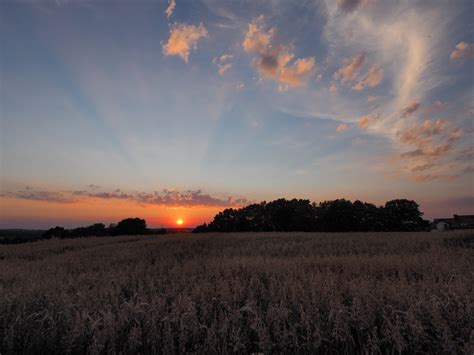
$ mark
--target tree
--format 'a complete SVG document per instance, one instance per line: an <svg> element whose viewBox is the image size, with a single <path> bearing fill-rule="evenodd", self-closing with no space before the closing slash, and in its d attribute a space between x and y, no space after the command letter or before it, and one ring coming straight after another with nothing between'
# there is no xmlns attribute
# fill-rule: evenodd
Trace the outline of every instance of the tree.
<svg viewBox="0 0 474 355"><path fill-rule="evenodd" d="M57 226L48 230L43 234L43 238L48 239L53 237L58 238L65 238L69 236L69 234L67 230L66 230L62 227Z"/></svg>
<svg viewBox="0 0 474 355"><path fill-rule="evenodd" d="M386 203L383 209L384 213L383 214L387 228L392 231L416 231L426 229L426 223L422 218L423 213L418 210L419 206L415 201L404 199L396 199L386 202Z"/></svg>
<svg viewBox="0 0 474 355"><path fill-rule="evenodd" d="M147 234L148 230L147 229L146 222L144 219L136 218L128 218L119 222L115 227L111 226L111 235L134 235Z"/></svg>
<svg viewBox="0 0 474 355"><path fill-rule="evenodd" d="M211 223L199 226L194 230L196 233L209 232L278 231L310 231L333 232L380 231L414 231L426 229L427 223L421 218L422 214L418 209L416 202L402 199L387 202L384 207L378 207L372 204L359 201L353 202L343 199L322 202L318 204L312 203L308 200L300 199L287 200L282 198L268 203L264 201L259 204L254 204L238 209L230 208L218 213Z"/></svg>

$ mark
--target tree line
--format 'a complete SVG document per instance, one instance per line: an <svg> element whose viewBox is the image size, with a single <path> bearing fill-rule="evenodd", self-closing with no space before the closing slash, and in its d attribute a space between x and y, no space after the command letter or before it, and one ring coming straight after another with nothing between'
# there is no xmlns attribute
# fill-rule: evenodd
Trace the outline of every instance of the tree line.
<svg viewBox="0 0 474 355"><path fill-rule="evenodd" d="M48 239L53 237L60 238L73 238L77 237L100 236L138 235L153 234L166 234L166 229L157 229L151 230L147 228L146 222L144 219L136 218L126 218L115 224L110 224L108 228L102 223L98 223L85 227L80 227L68 230L62 227L57 226L48 230L43 234L43 238Z"/></svg>
<svg viewBox="0 0 474 355"><path fill-rule="evenodd" d="M422 218L423 213L419 211L419 206L415 201L404 199L397 199L386 202L384 206L379 206L358 200L354 202L344 199L339 199L321 202L317 204L306 199L293 199L289 200L281 198L270 202L265 201L237 209L230 208L218 213L209 224L204 223L194 229L194 233L215 232L241 232L280 231L349 232L404 231L419 231L428 229L429 222Z"/></svg>

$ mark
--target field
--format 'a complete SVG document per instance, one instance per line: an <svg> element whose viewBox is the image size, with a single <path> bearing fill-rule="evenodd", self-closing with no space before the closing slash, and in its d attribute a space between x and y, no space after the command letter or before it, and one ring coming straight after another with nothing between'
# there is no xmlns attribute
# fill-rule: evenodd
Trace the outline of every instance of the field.
<svg viewBox="0 0 474 355"><path fill-rule="evenodd" d="M155 236L86 238L42 241L15 245L0 245L0 353L180 353L193 352L211 354L236 353L401 353L474 353L474 232L441 233L320 234L316 233L182 234Z"/></svg>

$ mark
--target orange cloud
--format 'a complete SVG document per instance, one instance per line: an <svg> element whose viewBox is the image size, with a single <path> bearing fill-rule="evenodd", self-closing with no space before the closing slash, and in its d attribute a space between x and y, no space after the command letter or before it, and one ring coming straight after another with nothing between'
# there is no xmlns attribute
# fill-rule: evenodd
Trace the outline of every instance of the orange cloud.
<svg viewBox="0 0 474 355"><path fill-rule="evenodd" d="M332 83L329 89L330 93L334 95L336 95L338 91L337 87L335 83Z"/></svg>
<svg viewBox="0 0 474 355"><path fill-rule="evenodd" d="M457 60L463 57L468 58L474 58L474 44L472 44L462 41L456 45L456 49L453 50L450 55L451 60Z"/></svg>
<svg viewBox="0 0 474 355"><path fill-rule="evenodd" d="M295 61L293 65L286 67L282 67L279 77L279 81L287 84L294 87L302 85L307 79L310 76L315 65L315 58L302 58Z"/></svg>
<svg viewBox="0 0 474 355"><path fill-rule="evenodd" d="M197 48L197 43L200 39L208 36L208 32L201 22L199 26L183 24L176 24L172 26L169 39L162 47L164 55L170 56L175 55L180 56L187 64L189 57L190 51Z"/></svg>
<svg viewBox="0 0 474 355"><path fill-rule="evenodd" d="M343 83L347 81L356 79L360 69L364 64L366 60L366 56L363 54L359 54L350 59L351 60L346 61L346 65L342 67L334 73L334 79L337 80L341 79Z"/></svg>
<svg viewBox="0 0 474 355"><path fill-rule="evenodd" d="M434 121L426 120L420 125L415 125L397 133L400 138L401 142L409 144L420 143L422 139L429 138L435 135L440 134L446 125L445 121L440 120Z"/></svg>
<svg viewBox="0 0 474 355"><path fill-rule="evenodd" d="M276 34L276 28L274 27L267 31L264 31L264 19L263 15L249 23L248 28L246 35L242 44L245 51L251 53L262 53L266 51L270 46Z"/></svg>
<svg viewBox="0 0 474 355"><path fill-rule="evenodd" d="M341 123L341 125L340 123L336 129L337 132L341 132L347 129L348 128L347 124L343 123Z"/></svg>
<svg viewBox="0 0 474 355"><path fill-rule="evenodd" d="M369 69L369 70L367 74L363 79L359 80L357 84L352 87L352 89L357 91L361 91L367 86L371 87L375 87L379 85L382 80L384 76L384 70L380 68L378 64L373 64Z"/></svg>
<svg viewBox="0 0 474 355"><path fill-rule="evenodd" d="M242 44L244 51L258 55L255 64L257 69L264 78L271 79L288 86L295 87L303 85L313 73L315 66L315 59L312 57L297 59L291 65L290 63L295 57L286 46L276 43L276 28L274 27L268 30L265 30L264 20L263 15L249 23L248 29Z"/></svg>

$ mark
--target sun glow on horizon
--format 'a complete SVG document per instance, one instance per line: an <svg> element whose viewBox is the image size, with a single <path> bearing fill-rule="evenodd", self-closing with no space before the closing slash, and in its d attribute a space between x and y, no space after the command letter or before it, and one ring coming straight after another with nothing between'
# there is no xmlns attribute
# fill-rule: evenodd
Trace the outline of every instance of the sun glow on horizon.
<svg viewBox="0 0 474 355"><path fill-rule="evenodd" d="M183 219L179 218L176 220L176 224L178 225L182 225L184 223Z"/></svg>

